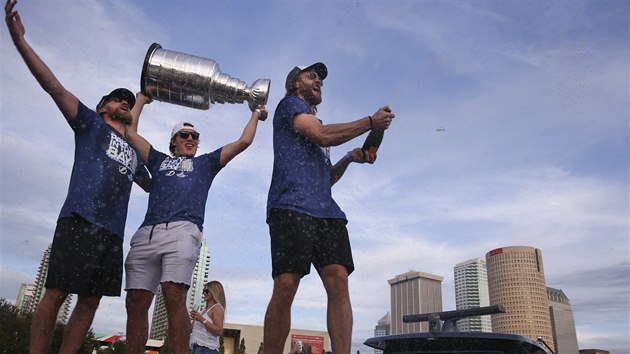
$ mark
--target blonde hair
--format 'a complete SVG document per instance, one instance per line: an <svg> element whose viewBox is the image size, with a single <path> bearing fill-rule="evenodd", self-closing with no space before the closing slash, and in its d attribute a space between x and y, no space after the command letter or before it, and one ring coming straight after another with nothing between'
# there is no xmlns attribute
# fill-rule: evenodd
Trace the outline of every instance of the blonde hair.
<svg viewBox="0 0 630 354"><path fill-rule="evenodd" d="M223 308L225 311L226 305L226 299L224 289L222 285L219 281L211 281L207 283L206 283L204 287L208 289L212 295L215 301L220 304Z"/></svg>

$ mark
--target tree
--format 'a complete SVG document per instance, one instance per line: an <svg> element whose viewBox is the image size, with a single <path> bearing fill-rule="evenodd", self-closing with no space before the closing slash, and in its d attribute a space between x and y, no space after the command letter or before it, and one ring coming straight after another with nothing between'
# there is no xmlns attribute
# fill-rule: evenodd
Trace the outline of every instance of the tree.
<svg viewBox="0 0 630 354"><path fill-rule="evenodd" d="M0 353L28 353L30 330L32 319L32 314L28 312L19 310L4 298L0 298ZM54 329L51 344L47 353L58 353L60 348L64 332L66 325L62 323L57 323ZM93 349L92 341L95 336L91 329L87 334L80 349L76 352L79 354L91 354Z"/></svg>
<svg viewBox="0 0 630 354"><path fill-rule="evenodd" d="M167 335L164 339L164 342L160 350L160 354L172 354L172 350L168 336Z"/></svg>
<svg viewBox="0 0 630 354"><path fill-rule="evenodd" d="M31 314L23 312L17 310L14 305L10 303L4 298L0 298L0 328L0 347L3 353L28 353L28 344L30 332Z"/></svg>
<svg viewBox="0 0 630 354"><path fill-rule="evenodd" d="M238 354L246 354L246 348L244 338L242 338L238 349Z"/></svg>
<svg viewBox="0 0 630 354"><path fill-rule="evenodd" d="M261 342L259 346L257 354L264 354L263 349L263 342Z"/></svg>

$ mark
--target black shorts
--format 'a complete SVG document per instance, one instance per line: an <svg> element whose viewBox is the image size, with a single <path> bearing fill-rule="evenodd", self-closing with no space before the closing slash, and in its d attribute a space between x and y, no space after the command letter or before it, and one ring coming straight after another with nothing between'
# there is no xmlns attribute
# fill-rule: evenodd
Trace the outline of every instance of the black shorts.
<svg viewBox="0 0 630 354"><path fill-rule="evenodd" d="M46 288L55 288L83 296L120 296L121 291L123 259L123 242L120 237L104 229L89 222L77 214L72 217L65 217L58 220L52 245L46 284Z"/></svg>
<svg viewBox="0 0 630 354"><path fill-rule="evenodd" d="M272 277L285 273L297 273L303 276L310 273L311 262L319 274L325 266L332 264L338 264L346 267L348 274L352 273L354 267L350 243L346 226L346 220L342 219L322 218L315 218L305 214L290 210L282 209L271 209L268 220L271 239L272 269Z"/></svg>

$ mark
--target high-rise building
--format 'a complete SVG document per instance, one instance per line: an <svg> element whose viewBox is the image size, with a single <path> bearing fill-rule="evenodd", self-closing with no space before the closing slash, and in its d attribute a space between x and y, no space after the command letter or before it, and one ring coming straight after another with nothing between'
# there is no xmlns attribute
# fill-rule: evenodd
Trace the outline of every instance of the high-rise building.
<svg viewBox="0 0 630 354"><path fill-rule="evenodd" d="M51 245L49 245L44 252L38 271L34 285L31 289L31 298L27 307L25 303L23 307L26 311L34 312L45 293L45 284L48 272L51 249ZM69 294L60 309L56 320L57 322L66 323L69 317L71 303L73 298L73 294Z"/></svg>
<svg viewBox="0 0 630 354"><path fill-rule="evenodd" d="M490 305L504 305L506 313L495 314L491 316L493 332L515 334L528 337L535 341L540 337L553 349L554 343L549 310L541 250L532 247L514 246L494 249L486 254Z"/></svg>
<svg viewBox="0 0 630 354"><path fill-rule="evenodd" d="M468 260L457 264L454 268L456 310L461 310L489 306L490 302L489 299L487 273L486 264L485 260L476 258ZM457 322L458 329L463 332L492 332L491 319L489 315L464 318Z"/></svg>
<svg viewBox="0 0 630 354"><path fill-rule="evenodd" d="M21 283L18 292L16 299L15 306L19 311L29 311L34 306L32 305L35 300L33 296L36 284L34 283Z"/></svg>
<svg viewBox="0 0 630 354"><path fill-rule="evenodd" d="M416 271L411 271L406 273L398 275L394 278L387 281L390 285L391 327L391 334L401 334L423 332L428 332L429 326L427 322L417 323L403 323L403 315L409 315L442 311L442 304L441 283L444 277Z"/></svg>
<svg viewBox="0 0 630 354"><path fill-rule="evenodd" d="M389 335L391 332L391 317L389 312L383 316L377 323L374 330L374 337L379 337ZM374 354L379 354L383 353L383 351L379 349L374 349Z"/></svg>
<svg viewBox="0 0 630 354"><path fill-rule="evenodd" d="M206 243L205 237L202 236L202 243L198 259L191 278L191 285L188 291L186 300L187 308L189 312L193 309L205 305L202 292L205 284L208 280L210 263L210 253ZM164 302L164 299L161 287L159 287L158 294L156 295L153 312L149 337L151 339L162 340L168 335L168 319Z"/></svg>
<svg viewBox="0 0 630 354"><path fill-rule="evenodd" d="M571 305L569 299L562 290L547 287L547 295L549 303L549 309L555 346L554 350L556 354L578 354L579 351L574 319Z"/></svg>

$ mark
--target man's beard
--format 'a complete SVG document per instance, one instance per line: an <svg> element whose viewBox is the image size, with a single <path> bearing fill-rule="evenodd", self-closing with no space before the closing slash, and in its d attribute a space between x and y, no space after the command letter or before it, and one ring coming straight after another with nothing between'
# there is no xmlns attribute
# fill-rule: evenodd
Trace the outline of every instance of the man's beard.
<svg viewBox="0 0 630 354"><path fill-rule="evenodd" d="M314 95L313 92L312 87L309 87L304 89L300 92L304 100L312 106L316 106L321 103L322 99L321 96L321 92L319 96Z"/></svg>
<svg viewBox="0 0 630 354"><path fill-rule="evenodd" d="M121 122L126 125L130 125L132 121L132 118L130 113L125 111L117 110L111 114L110 115L111 119L117 121Z"/></svg>

